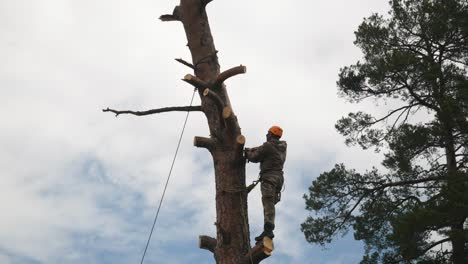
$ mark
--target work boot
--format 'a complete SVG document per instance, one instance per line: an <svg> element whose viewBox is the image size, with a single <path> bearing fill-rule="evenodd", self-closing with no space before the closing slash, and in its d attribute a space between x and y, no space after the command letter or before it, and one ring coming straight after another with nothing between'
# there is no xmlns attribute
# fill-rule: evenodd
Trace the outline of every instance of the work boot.
<svg viewBox="0 0 468 264"><path fill-rule="evenodd" d="M263 240L263 239L265 236L271 238L269 239L273 239L274 238L274 234L273 231L275 227L275 225L269 222L266 222L264 225L264 230L259 236L255 237L255 239L257 242Z"/></svg>

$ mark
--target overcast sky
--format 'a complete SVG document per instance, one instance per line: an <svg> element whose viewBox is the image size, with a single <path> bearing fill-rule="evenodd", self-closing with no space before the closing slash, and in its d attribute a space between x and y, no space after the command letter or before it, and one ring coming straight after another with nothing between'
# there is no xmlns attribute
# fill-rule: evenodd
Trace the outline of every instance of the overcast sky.
<svg viewBox="0 0 468 264"><path fill-rule="evenodd" d="M0 0L0 264L139 263L170 166L185 113L171 113L144 117L120 116L100 112L102 108L143 110L189 104L193 88L180 80L190 69L175 62L174 58L190 59L182 24L176 22L162 23L157 18L162 14L171 13L178 1L146 0L135 1L123 0ZM364 18L375 12L385 14L388 9L387 0L340 0L318 1L305 0L285 1L275 0L237 1L215 0L207 9L221 68L225 69L242 64L247 66L247 74L226 81L231 100L249 147L261 144L270 125L282 125L289 148L285 168L286 188L278 208L274 255L262 263L358 263L364 248L349 235L322 249L306 242L299 226L308 215L302 197L315 177L339 162L361 171L379 164L380 158L375 152L345 147L344 140L334 129L335 120L351 111L374 108L374 104L352 105L337 96L336 80L339 68L356 62L362 55L353 44L355 31ZM208 129L204 115L191 113L176 164L145 263L214 263L210 253L197 248L198 234L215 235L214 175L210 158L206 151L192 147L193 136L208 136ZM252 238L261 231L263 220L259 187L249 197L249 216ZM248 183L257 178L258 165L248 164Z"/></svg>

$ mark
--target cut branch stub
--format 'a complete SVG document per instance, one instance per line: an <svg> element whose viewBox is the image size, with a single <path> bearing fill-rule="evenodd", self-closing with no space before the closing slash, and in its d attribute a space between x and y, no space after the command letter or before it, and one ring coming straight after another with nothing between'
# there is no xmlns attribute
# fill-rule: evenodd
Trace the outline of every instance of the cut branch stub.
<svg viewBox="0 0 468 264"><path fill-rule="evenodd" d="M269 257L274 249L274 245L272 240L268 237L264 237L262 241L258 242L257 243L249 252L245 257L244 259L244 263L252 263L256 264Z"/></svg>
<svg viewBox="0 0 468 264"><path fill-rule="evenodd" d="M195 138L194 136L194 140L193 142L194 146L201 148L205 148L211 151L212 150L215 143L213 139L204 137L200 137L196 136Z"/></svg>
<svg viewBox="0 0 468 264"><path fill-rule="evenodd" d="M240 154L238 154L241 158L242 156L242 161L245 162L245 159L243 155L244 146L246 141L245 137L242 135L238 135L236 138L236 144L237 142L236 148L235 146L237 152Z"/></svg>
<svg viewBox="0 0 468 264"><path fill-rule="evenodd" d="M201 89L208 86L208 84L204 81L195 76L191 75L192 74L186 74L182 80L192 85L198 89Z"/></svg>
<svg viewBox="0 0 468 264"><path fill-rule="evenodd" d="M224 103L220 97L214 92L208 88L206 88L203 92L203 96L207 97L213 100L219 109L222 110L224 107Z"/></svg>
<svg viewBox="0 0 468 264"><path fill-rule="evenodd" d="M246 66L240 65L227 70L220 73L216 80L214 85L216 87L220 86L223 82L229 78L239 74L243 74L246 73Z"/></svg>
<svg viewBox="0 0 468 264"><path fill-rule="evenodd" d="M232 108L228 106L227 106L223 108L222 115L224 119L227 119L231 117L232 115Z"/></svg>
<svg viewBox="0 0 468 264"><path fill-rule="evenodd" d="M186 61L181 58L176 58L175 60L180 63L190 68L195 69L194 65Z"/></svg>
<svg viewBox="0 0 468 264"><path fill-rule="evenodd" d="M165 15L161 15L159 18L160 20L165 22L172 21L178 21L180 20L172 15L168 14Z"/></svg>
<svg viewBox="0 0 468 264"><path fill-rule="evenodd" d="M212 252L213 254L217 244L217 240L215 238L208 236L204 235L200 235L199 238L199 248L208 250Z"/></svg>
<svg viewBox="0 0 468 264"><path fill-rule="evenodd" d="M236 142L240 145L244 145L246 141L245 137L243 135L239 135L236 140Z"/></svg>
<svg viewBox="0 0 468 264"><path fill-rule="evenodd" d="M160 20L164 22L173 21L180 21L179 11L179 7L177 6L176 6L173 11L173 14L169 14L161 15L159 18Z"/></svg>
<svg viewBox="0 0 468 264"><path fill-rule="evenodd" d="M233 112L231 107L229 106L227 106L223 108L222 115L225 124L227 128L230 128L231 130L230 129L232 135L236 136L240 134L240 129L236 129L232 130L232 129L237 127L237 119Z"/></svg>

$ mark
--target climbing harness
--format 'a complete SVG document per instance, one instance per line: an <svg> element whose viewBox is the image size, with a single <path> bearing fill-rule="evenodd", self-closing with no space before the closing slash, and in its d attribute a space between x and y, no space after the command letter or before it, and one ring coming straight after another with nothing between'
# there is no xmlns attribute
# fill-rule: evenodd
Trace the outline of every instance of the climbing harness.
<svg viewBox="0 0 468 264"><path fill-rule="evenodd" d="M251 183L248 187L247 185L247 193L248 193L252 190L257 186L260 181L261 183L261 178L260 175L258 179L253 181L252 184Z"/></svg>
<svg viewBox="0 0 468 264"><path fill-rule="evenodd" d="M188 119L190 111L187 111L187 113L183 126L178 142L174 156L168 175L162 195L157 210L153 223L143 254L141 260L140 264L143 264L144 259L151 239L155 226L158 217L162 204L168 185L172 172L176 159L183 136ZM195 94L195 93L197 89L195 88L190 102L190 106L192 106Z"/></svg>
<svg viewBox="0 0 468 264"><path fill-rule="evenodd" d="M262 181L261 177L260 175L258 179L253 181L250 185L246 187L248 193L252 190ZM285 188L285 183L283 182L281 190L276 192L276 197L275 204L281 201L282 192L284 192Z"/></svg>

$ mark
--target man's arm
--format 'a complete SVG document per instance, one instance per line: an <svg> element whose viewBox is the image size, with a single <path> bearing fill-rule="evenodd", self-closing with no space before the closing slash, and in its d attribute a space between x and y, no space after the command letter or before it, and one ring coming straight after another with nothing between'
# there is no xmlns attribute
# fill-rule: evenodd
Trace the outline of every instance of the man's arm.
<svg viewBox="0 0 468 264"><path fill-rule="evenodd" d="M269 146L267 142L266 142L261 146L253 148L246 148L245 151L245 155L248 161L256 163L259 162L263 161L264 158Z"/></svg>

